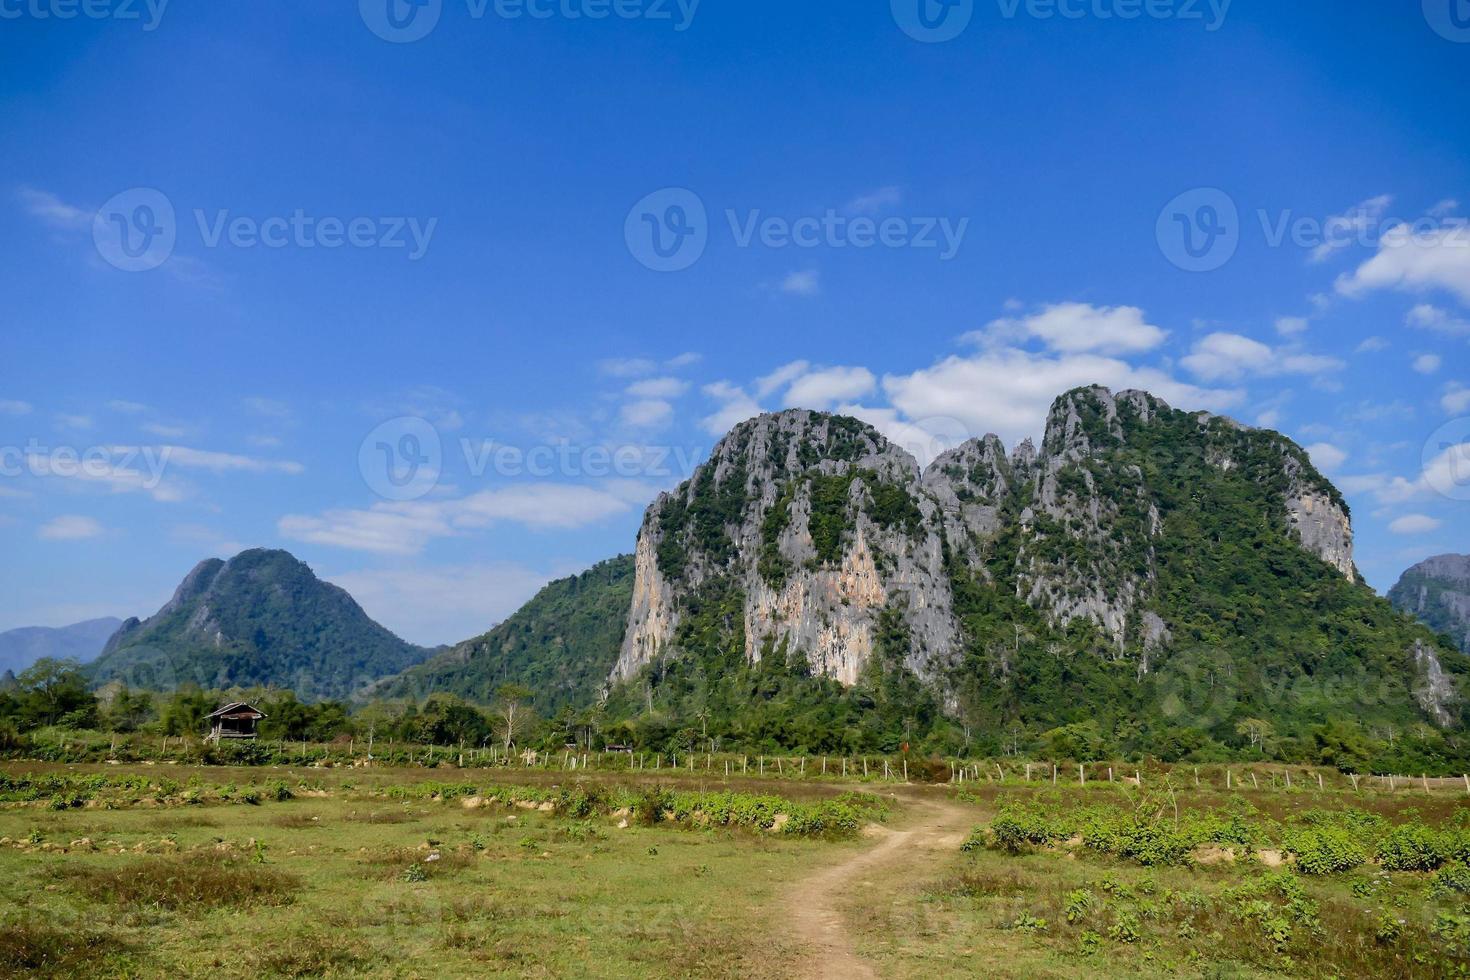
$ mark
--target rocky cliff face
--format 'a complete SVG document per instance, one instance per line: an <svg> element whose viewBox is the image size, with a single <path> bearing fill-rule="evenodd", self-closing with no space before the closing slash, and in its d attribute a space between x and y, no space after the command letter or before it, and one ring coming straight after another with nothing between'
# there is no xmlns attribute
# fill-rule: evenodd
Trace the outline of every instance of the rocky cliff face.
<svg viewBox="0 0 1470 980"><path fill-rule="evenodd" d="M724 596L738 608L738 629L746 658L755 663L769 650L802 650L815 670L851 685L873 653L878 615L890 607L900 611L913 639L905 661L920 675L931 676L954 656L957 636L946 583L939 508L923 489L917 462L870 427L852 419L791 410L742 423L714 448L711 459L680 490L663 496L648 510L635 553L636 578L627 631L612 680L623 681L673 647L691 609Z"/></svg>
<svg viewBox="0 0 1470 980"><path fill-rule="evenodd" d="M1290 440L1208 415L1179 413L1145 392L1085 388L1061 396L1051 410L1040 450L1026 442L1009 455L995 435L973 440L939 457L922 473L915 460L868 425L846 418L798 410L754 418L732 430L688 483L654 503L645 518L636 549L633 596L624 641L611 681L620 683L681 646L681 631L729 630L752 663L777 647L801 651L815 671L852 685L874 654L880 615L899 616L904 627L904 662L926 681L944 681L964 646L955 613L955 575L999 583L1059 627L1082 619L1094 625L1121 656L1137 656L1140 675L1148 672L1150 652L1167 644L1172 632L1158 597L1167 514L1214 473L1247 475L1255 495L1239 505L1250 521L1263 522L1353 581L1351 522L1342 499Z"/></svg>
<svg viewBox="0 0 1470 980"><path fill-rule="evenodd" d="M1447 554L1431 558L1410 568L1388 594L1389 600L1401 611L1413 616L1435 631L1449 636L1463 652L1470 653L1470 555Z"/></svg>

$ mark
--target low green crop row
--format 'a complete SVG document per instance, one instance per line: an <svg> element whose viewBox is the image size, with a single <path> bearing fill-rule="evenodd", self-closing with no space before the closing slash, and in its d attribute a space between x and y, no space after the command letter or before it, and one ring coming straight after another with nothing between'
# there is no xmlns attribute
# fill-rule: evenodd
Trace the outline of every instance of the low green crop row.
<svg viewBox="0 0 1470 980"><path fill-rule="evenodd" d="M848 837L857 834L864 824L885 814L887 804L873 794L849 793L818 802L798 802L778 796L730 792L691 792L586 783L557 787L543 787L428 781L388 786L375 792L344 786L341 791L350 795L372 795L396 801L455 800L477 798L491 804L548 806L559 815L580 819L626 811L649 825L667 819L693 825L767 830L808 837ZM255 803L289 800L296 794L284 780L246 786L207 784L197 777L186 782L143 775L0 774L0 804L48 801L54 810L81 807L96 799L106 806L129 806L146 799L184 804L221 803Z"/></svg>
<svg viewBox="0 0 1470 980"><path fill-rule="evenodd" d="M1259 813L1242 800L1225 809L1179 811L1152 798L1131 807L1104 804L1076 807L1036 802L1005 804L988 827L978 829L966 844L966 849L989 847L1012 853L1073 841L1090 850L1147 865L1179 865L1189 863L1196 848L1211 844L1249 851L1273 847L1293 856L1298 872L1321 876L1349 871L1371 861L1390 871L1433 871L1450 864L1470 862L1470 829L1463 814L1447 826L1431 827L1415 820L1395 825L1380 815L1352 809L1340 811L1311 810L1284 825Z"/></svg>

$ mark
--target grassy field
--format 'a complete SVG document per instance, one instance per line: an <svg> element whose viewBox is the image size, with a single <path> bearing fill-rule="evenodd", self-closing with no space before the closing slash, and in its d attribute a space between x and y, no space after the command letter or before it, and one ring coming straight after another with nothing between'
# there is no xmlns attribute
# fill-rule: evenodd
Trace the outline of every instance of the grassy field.
<svg viewBox="0 0 1470 980"><path fill-rule="evenodd" d="M885 786L855 797L851 786L652 774L59 765L0 764L0 972L84 976L204 976L228 969L263 975L693 977L876 976L1470 976L1470 811L1462 794L1261 789L1242 793L1127 786Z"/></svg>

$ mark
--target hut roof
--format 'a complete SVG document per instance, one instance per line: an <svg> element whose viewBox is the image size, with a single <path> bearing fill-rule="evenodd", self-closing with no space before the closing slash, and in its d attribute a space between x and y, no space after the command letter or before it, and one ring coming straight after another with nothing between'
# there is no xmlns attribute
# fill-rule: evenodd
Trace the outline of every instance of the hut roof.
<svg viewBox="0 0 1470 980"><path fill-rule="evenodd" d="M228 718L239 718L244 717L262 719L268 716L247 702L232 702L207 715L205 719Z"/></svg>

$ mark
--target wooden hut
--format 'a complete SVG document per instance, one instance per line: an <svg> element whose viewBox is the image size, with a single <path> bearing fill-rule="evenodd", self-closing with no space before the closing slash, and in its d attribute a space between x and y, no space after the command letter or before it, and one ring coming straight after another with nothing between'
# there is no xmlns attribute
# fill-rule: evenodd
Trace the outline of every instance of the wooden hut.
<svg viewBox="0 0 1470 980"><path fill-rule="evenodd" d="M267 716L252 705L245 702L233 702L220 708L206 717L211 726L207 739L218 741L224 739L257 739L257 723Z"/></svg>

